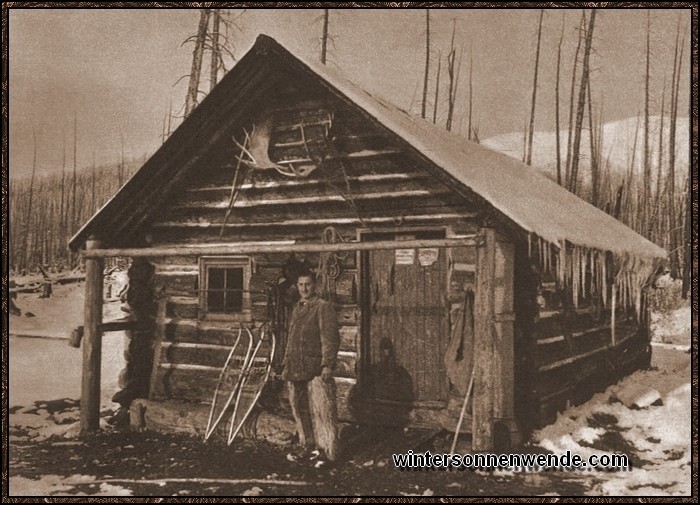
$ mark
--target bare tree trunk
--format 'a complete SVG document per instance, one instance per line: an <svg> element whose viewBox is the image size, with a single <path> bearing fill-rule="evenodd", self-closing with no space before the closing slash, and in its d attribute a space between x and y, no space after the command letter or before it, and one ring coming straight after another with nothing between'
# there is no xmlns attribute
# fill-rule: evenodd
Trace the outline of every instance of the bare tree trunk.
<svg viewBox="0 0 700 505"><path fill-rule="evenodd" d="M580 144L587 86L587 82L589 78L589 68L590 54L596 13L596 9L592 9L591 15L585 41L584 55L576 118L574 142L572 148L572 160L570 188L571 192L576 193L578 172Z"/></svg>
<svg viewBox="0 0 700 505"><path fill-rule="evenodd" d="M669 199L669 228L668 232L670 240L669 250L670 254L671 277L676 278L680 278L680 266L683 262L679 256L682 240L679 238L678 227L674 221L676 220L675 207L675 187L676 135L681 65L683 57L685 42L685 36L683 37L679 49L678 40L680 32L680 17L679 19L674 58L674 70L672 78L672 96L670 126L669 149L669 164L667 190L666 192Z"/></svg>
<svg viewBox="0 0 700 505"><path fill-rule="evenodd" d="M64 211L65 180L66 160L66 136L64 130L63 135L63 146L62 169L61 175L60 196L60 204L59 221L58 233L60 233L62 239L65 232L65 222L67 211L65 214Z"/></svg>
<svg viewBox="0 0 700 505"><path fill-rule="evenodd" d="M77 112L74 117L74 133L73 166L73 173L72 196L72 219L71 226L69 232L70 236L74 232L78 222L77 217L77 178Z"/></svg>
<svg viewBox="0 0 700 505"><path fill-rule="evenodd" d="M323 35L322 36L321 61L325 66L327 59L327 43L328 39L329 17L329 9L324 9Z"/></svg>
<svg viewBox="0 0 700 505"><path fill-rule="evenodd" d="M559 99L560 77L561 49L564 35L565 17L565 13L563 13L562 20L562 29L558 45L556 74L555 95L555 119L556 141L556 164L557 182L560 186L562 184L561 161L560 135L560 108Z"/></svg>
<svg viewBox="0 0 700 505"><path fill-rule="evenodd" d="M627 191L625 197L625 204L624 209L626 213L631 206L632 199L634 195L632 183L634 179L637 147L639 130L639 111L638 111L635 129L635 135L633 140L632 155L629 165L629 172L627 177L628 185ZM631 228L632 226L631 220L626 222Z"/></svg>
<svg viewBox="0 0 700 505"><path fill-rule="evenodd" d="M598 160L598 147L596 144L597 133L596 132L592 109L591 81L589 76L587 83L587 98L588 106L589 128L590 161L591 175L591 204L597 207L599 198L599 182L600 176Z"/></svg>
<svg viewBox="0 0 700 505"><path fill-rule="evenodd" d="M91 212L95 213L96 209L96 167L95 156L95 152L93 149L92 172L92 191L91 208Z"/></svg>
<svg viewBox="0 0 700 505"><path fill-rule="evenodd" d="M468 139L472 141L472 117L473 97L472 93L473 85L473 61L472 48L470 43L470 58L469 81L469 98L468 121Z"/></svg>
<svg viewBox="0 0 700 505"><path fill-rule="evenodd" d="M584 37L586 21L586 13L583 9L581 19L579 25L579 34L576 51L575 52L571 83L568 131L567 144L567 154L565 176L566 187L570 189L571 157L571 152L573 137L573 121L574 99L575 94L578 60L582 41Z"/></svg>
<svg viewBox="0 0 700 505"><path fill-rule="evenodd" d="M196 106L198 102L198 98L199 86L203 54L205 46L208 23L210 13L210 9L201 9L199 26L194 48L192 64L188 89L185 107L185 117L189 115Z"/></svg>
<svg viewBox="0 0 700 505"><path fill-rule="evenodd" d="M124 182L125 168L124 144L123 132L120 132L121 148L121 155L119 167L118 172L118 178L119 188L121 188Z"/></svg>
<svg viewBox="0 0 700 505"><path fill-rule="evenodd" d="M426 118L427 99L428 91L429 76L430 58L430 13L429 9L426 9L426 52L425 65L424 80L423 95L421 113L421 118Z"/></svg>
<svg viewBox="0 0 700 505"><path fill-rule="evenodd" d="M455 69L456 51L454 44L454 40L456 28L456 19L453 19L453 28L451 44L451 49L448 58L449 92L448 90L448 114L446 124L446 129L451 132L456 99L456 95L458 87L459 73L461 65L461 56L456 68Z"/></svg>
<svg viewBox="0 0 700 505"><path fill-rule="evenodd" d="M212 12L213 17L212 26L211 54L210 75L210 93L214 88L218 81L218 75L220 59L219 34L220 28L220 9L213 9Z"/></svg>
<svg viewBox="0 0 700 505"><path fill-rule="evenodd" d="M650 225L654 235L649 239L655 242L662 238L662 231L664 223L664 214L662 201L663 169L664 118L665 112L665 100L666 78L664 78L664 82L662 90L662 97L660 121L659 132L659 139L657 165L657 169L656 192L653 210L653 216Z"/></svg>
<svg viewBox="0 0 700 505"><path fill-rule="evenodd" d="M24 266L28 271L30 266L30 258L31 254L29 244L29 236L31 227L31 223L33 198L35 174L36 170L37 150L37 143L36 132L33 128L33 157L32 170L29 187L29 192L26 216L25 217L25 223L23 241L23 251L22 251Z"/></svg>
<svg viewBox="0 0 700 505"><path fill-rule="evenodd" d="M534 133L535 112L536 104L538 73L540 50L542 27L542 23L544 11L542 8L540 12L538 27L538 33L535 64L531 108L529 129L529 133L527 155L526 161L527 165L532 165L532 149Z"/></svg>
<svg viewBox="0 0 700 505"><path fill-rule="evenodd" d="M650 50L650 11L647 9L646 55L645 74L645 98L644 129L644 156L642 205L640 207L640 220L641 228L645 236L649 238L649 230L647 229L648 221L648 208L650 192L649 187L651 183L650 151L649 144L649 82Z"/></svg>
<svg viewBox="0 0 700 505"><path fill-rule="evenodd" d="M433 124L436 124L437 118L437 113L439 98L440 79L441 71L441 54L442 53L438 52L438 62L436 82L435 97L433 109L433 116L432 120Z"/></svg>

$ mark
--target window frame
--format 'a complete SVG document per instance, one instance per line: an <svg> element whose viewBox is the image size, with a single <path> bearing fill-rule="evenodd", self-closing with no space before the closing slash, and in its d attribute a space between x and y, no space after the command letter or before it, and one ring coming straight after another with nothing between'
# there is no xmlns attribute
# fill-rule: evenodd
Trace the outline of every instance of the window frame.
<svg viewBox="0 0 700 505"><path fill-rule="evenodd" d="M250 289L250 285L252 265L250 256L203 256L199 258L199 276L200 282L199 297L200 319L213 320L248 322L252 321L252 305ZM240 312L210 312L208 308L209 286L209 268L219 268L223 269L232 268L243 268L242 303L242 308Z"/></svg>

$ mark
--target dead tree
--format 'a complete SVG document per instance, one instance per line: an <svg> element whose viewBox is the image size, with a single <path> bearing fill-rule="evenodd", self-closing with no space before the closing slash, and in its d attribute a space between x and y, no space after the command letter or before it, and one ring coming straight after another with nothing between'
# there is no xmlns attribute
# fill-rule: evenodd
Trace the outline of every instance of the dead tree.
<svg viewBox="0 0 700 505"><path fill-rule="evenodd" d="M555 93L555 119L556 141L556 164L557 182L560 186L562 184L561 163L560 132L559 90L560 86L560 73L561 51L564 35L565 17L565 13L563 13L562 20L562 29L558 45L556 74Z"/></svg>
<svg viewBox="0 0 700 505"><path fill-rule="evenodd" d="M448 97L448 111L446 123L446 130L451 131L456 100L461 62L461 54L458 62L456 59L456 49L454 45L454 41L456 28L456 19L453 19L453 28L450 52L447 59L448 65L448 76L449 80Z"/></svg>
<svg viewBox="0 0 700 505"><path fill-rule="evenodd" d="M328 39L329 17L329 9L324 9L323 28L322 40L321 51L321 61L325 66L327 59L327 45Z"/></svg>
<svg viewBox="0 0 700 505"><path fill-rule="evenodd" d="M121 155L120 162L118 170L118 183L120 189L123 185L124 179L125 163L124 148L124 139L123 132L120 131L121 151Z"/></svg>
<svg viewBox="0 0 700 505"><path fill-rule="evenodd" d="M545 10L541 9L539 18L535 65L534 70L533 89L531 107L530 119L528 137L528 144L526 162L527 166L532 164L532 149L534 133L535 112L536 106L537 85L540 50L542 27L542 23L544 11Z"/></svg>
<svg viewBox="0 0 700 505"><path fill-rule="evenodd" d="M97 210L96 205L96 167L95 156L95 152L93 149L92 164L92 180L91 195L92 193L91 202L91 207L93 214Z"/></svg>
<svg viewBox="0 0 700 505"><path fill-rule="evenodd" d="M421 117L425 119L426 118L427 100L429 79L430 65L430 13L429 9L426 9L426 47L425 64L424 81L421 112Z"/></svg>
<svg viewBox="0 0 700 505"><path fill-rule="evenodd" d="M433 114L432 121L435 125L437 121L437 112L439 100L440 79L441 73L441 53L439 50L438 55L438 61L436 82L435 97L433 107Z"/></svg>
<svg viewBox="0 0 700 505"><path fill-rule="evenodd" d="M27 209L25 220L23 239L22 255L23 257L24 267L28 269L30 266L30 258L31 254L29 244L29 237L31 226L32 208L33 200L34 184L36 168L37 152L37 143L36 132L33 128L33 156L32 171L29 186L29 191Z"/></svg>
<svg viewBox="0 0 700 505"><path fill-rule="evenodd" d="M574 100L576 87L577 69L581 44L584 36L586 21L586 13L584 9L579 25L577 45L574 57L574 61L572 75L570 93L568 130L567 143L567 154L565 172L565 177L566 187L570 188L571 156L571 150L573 138L573 120Z"/></svg>
<svg viewBox="0 0 700 505"><path fill-rule="evenodd" d="M219 40L220 22L221 18L220 13L220 9L212 9L212 17L211 50L210 77L210 93L214 88L218 81L218 74L220 63L220 53Z"/></svg>
<svg viewBox="0 0 700 505"><path fill-rule="evenodd" d="M599 145L597 142L599 131L596 127L594 120L592 106L591 81L590 76L587 82L587 101L588 107L589 129L590 162L591 174L591 204L597 207L599 198L600 178L600 172Z"/></svg>
<svg viewBox="0 0 700 505"><path fill-rule="evenodd" d="M200 14L200 18L198 32L195 39L195 47L193 51L193 56L189 82L185 106L185 117L189 115L196 106L198 102L199 86L202 63L203 55L205 47L210 9L201 9Z"/></svg>
<svg viewBox="0 0 700 505"><path fill-rule="evenodd" d="M58 232L63 236L66 226L65 221L67 212L64 213L65 184L66 160L66 141L65 130L63 133L63 145L62 168L61 176L60 193L60 202L59 223Z"/></svg>
<svg viewBox="0 0 700 505"><path fill-rule="evenodd" d="M69 233L73 232L77 226L78 222L76 197L77 193L77 113L75 113L74 120L74 129L73 164L72 198L72 204L71 225Z"/></svg>
<svg viewBox="0 0 700 505"><path fill-rule="evenodd" d="M472 123L472 118L473 96L472 92L473 88L473 65L472 48L470 43L469 82L469 94L468 117L468 139L472 141L472 130L473 132Z"/></svg>
<svg viewBox="0 0 700 505"><path fill-rule="evenodd" d="M650 233L648 229L648 207L650 192L651 176L650 157L649 134L649 81L650 73L649 69L650 65L650 11L647 9L646 51L645 74L645 101L644 124L644 149L643 172L642 204L639 210L640 214L639 218L644 235L649 237Z"/></svg>
<svg viewBox="0 0 700 505"><path fill-rule="evenodd" d="M657 178L655 187L656 193L654 198L653 213L650 222L650 228L652 235L648 238L655 242L663 239L663 234L662 232L664 224L663 196L662 188L663 184L663 176L664 132L665 106L666 78L665 75L662 91L662 98L660 115L659 138L657 165Z"/></svg>
<svg viewBox="0 0 700 505"><path fill-rule="evenodd" d="M674 64L672 78L672 88L670 122L669 149L669 162L667 186L666 194L668 195L669 203L669 225L668 229L669 241L670 264L672 277L677 278L681 277L679 272L681 261L678 256L679 249L682 248L678 235L677 227L674 222L675 217L675 184L676 138L677 120L681 66L685 43L685 35L683 38L679 47L678 41L680 34L680 15L679 17L674 55Z"/></svg>
<svg viewBox="0 0 700 505"><path fill-rule="evenodd" d="M587 86L587 82L589 78L589 65L595 19L596 13L596 9L592 9L591 15L586 35L581 79L580 83L573 146L572 144L571 173L571 177L569 190L574 193L577 191L577 182L581 136Z"/></svg>

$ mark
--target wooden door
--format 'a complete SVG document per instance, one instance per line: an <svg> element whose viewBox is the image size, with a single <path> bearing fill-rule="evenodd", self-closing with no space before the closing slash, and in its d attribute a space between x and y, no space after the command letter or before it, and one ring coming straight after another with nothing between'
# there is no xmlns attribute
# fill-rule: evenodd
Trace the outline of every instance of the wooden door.
<svg viewBox="0 0 700 505"><path fill-rule="evenodd" d="M369 371L364 378L366 389L372 399L426 404L447 401L447 380L444 362L444 357L449 337L448 310L446 296L446 250L436 249L379 250L365 253L365 309L368 313L365 318L364 345L364 370Z"/></svg>

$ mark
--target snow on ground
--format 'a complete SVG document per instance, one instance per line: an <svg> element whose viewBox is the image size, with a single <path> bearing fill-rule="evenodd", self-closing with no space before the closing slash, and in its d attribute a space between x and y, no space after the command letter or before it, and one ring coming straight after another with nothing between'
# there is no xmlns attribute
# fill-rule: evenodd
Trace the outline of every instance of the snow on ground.
<svg viewBox="0 0 700 505"><path fill-rule="evenodd" d="M594 454L627 453L633 463L632 471L604 472L591 472L584 474L589 483L590 494L607 496L626 495L689 495L691 491L691 414L690 355L682 351L656 346L653 351L652 369L635 372L582 405L570 408L560 414L556 422L536 432L533 438L538 445L555 453L570 452L586 457Z"/></svg>
<svg viewBox="0 0 700 505"><path fill-rule="evenodd" d="M20 293L16 302L17 306L23 311L21 316L10 315L9 323L9 335L24 335L28 336L67 339L72 329L83 324L84 296L84 289L83 284L68 284L66 285L54 285L52 297L47 299L41 298L39 293ZM27 316L28 312L34 316Z"/></svg>
<svg viewBox="0 0 700 505"><path fill-rule="evenodd" d="M70 347L67 339L72 329L82 324L84 298L82 286L70 284L54 286L54 295L48 299L41 299L37 293L19 294L17 303L24 314L20 316L10 316L9 327L9 406L27 406L38 400L52 400L60 398L80 398L82 366L82 350ZM102 341L102 406L112 406L111 397L118 389L118 376L124 365L124 343L125 337L123 332L110 332L104 334ZM120 317L119 302L111 302L104 305L104 319ZM26 317L26 311L32 312L35 317Z"/></svg>
<svg viewBox="0 0 700 505"><path fill-rule="evenodd" d="M672 344L684 345L688 346L690 339L690 332L689 323L691 320L691 307L690 305L676 309L669 314L656 312L652 312L651 317L651 329L653 337L653 341Z"/></svg>

